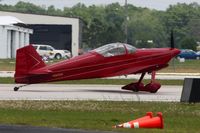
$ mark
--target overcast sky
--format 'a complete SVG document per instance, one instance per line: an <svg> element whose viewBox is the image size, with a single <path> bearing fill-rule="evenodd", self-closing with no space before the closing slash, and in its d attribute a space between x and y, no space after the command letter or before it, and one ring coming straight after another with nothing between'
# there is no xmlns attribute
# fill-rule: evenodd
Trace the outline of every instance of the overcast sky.
<svg viewBox="0 0 200 133"><path fill-rule="evenodd" d="M94 5L92 4L99 5L104 5L116 2L121 3L119 4L124 5L125 1L126 0L21 0L22 1L34 3L34 4L42 6L47 6L53 5L57 8L63 9L63 7L71 7L76 4L80 2L81 3L83 3L88 6L89 5ZM164 10L165 10L169 7L170 3L171 5L175 4L179 2L180 3L189 3L196 2L200 4L200 0L127 0L128 2L136 6L141 7L147 7L151 9ZM16 4L19 0L3 0L0 3L7 4L12 4L12 5Z"/></svg>

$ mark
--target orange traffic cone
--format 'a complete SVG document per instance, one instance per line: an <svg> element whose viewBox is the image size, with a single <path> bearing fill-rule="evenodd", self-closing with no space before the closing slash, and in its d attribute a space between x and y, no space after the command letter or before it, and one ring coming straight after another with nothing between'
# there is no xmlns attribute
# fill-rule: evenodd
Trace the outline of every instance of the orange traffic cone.
<svg viewBox="0 0 200 133"><path fill-rule="evenodd" d="M153 117L153 113L152 112L148 112L147 111L146 116L133 120L125 123L113 126L113 128L131 128L131 124L132 126L134 122L136 122L149 119Z"/></svg>
<svg viewBox="0 0 200 133"><path fill-rule="evenodd" d="M149 119L153 117L153 113L152 112L148 112L147 111L146 116L133 120L128 123L134 123L132 122L139 121Z"/></svg>
<svg viewBox="0 0 200 133"><path fill-rule="evenodd" d="M139 121L133 122L133 125L132 123L131 128L159 128L163 129L164 127L163 119L162 114L163 113L159 112L157 113L157 117L152 117L154 118Z"/></svg>

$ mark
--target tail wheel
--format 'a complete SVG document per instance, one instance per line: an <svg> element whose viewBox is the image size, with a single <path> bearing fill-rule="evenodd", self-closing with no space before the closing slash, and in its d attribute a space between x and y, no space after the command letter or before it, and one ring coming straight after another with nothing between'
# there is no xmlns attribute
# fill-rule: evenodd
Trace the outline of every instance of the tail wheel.
<svg viewBox="0 0 200 133"><path fill-rule="evenodd" d="M62 55L57 53L55 56L56 59L61 59L62 56L60 56Z"/></svg>
<svg viewBox="0 0 200 133"><path fill-rule="evenodd" d="M18 91L19 89L19 87L14 87L14 91Z"/></svg>

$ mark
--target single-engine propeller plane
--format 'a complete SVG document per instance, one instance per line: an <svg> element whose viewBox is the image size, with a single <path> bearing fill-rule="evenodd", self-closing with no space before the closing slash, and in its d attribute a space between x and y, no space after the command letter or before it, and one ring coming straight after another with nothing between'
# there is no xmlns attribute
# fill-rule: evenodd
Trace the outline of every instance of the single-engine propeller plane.
<svg viewBox="0 0 200 133"><path fill-rule="evenodd" d="M140 79L135 83L131 83L121 88L124 89L134 91L147 91L153 93L157 92L161 85L155 81L155 71L163 68L168 66L168 62L181 51L175 48L174 49L173 36L172 34L171 44L171 48L160 48L142 49L138 49L128 44L120 43L114 43L108 44L93 50L85 54L71 58L72 59L62 61L51 65L46 65L31 44L17 50L16 69L14 77L16 83L25 84L29 85L30 84L49 82L67 80L75 80L96 78L100 78L132 74L137 74L141 73ZM152 78L150 83L146 85L142 84L142 80L146 73L152 73ZM16 91L23 86L14 87L14 91Z"/></svg>

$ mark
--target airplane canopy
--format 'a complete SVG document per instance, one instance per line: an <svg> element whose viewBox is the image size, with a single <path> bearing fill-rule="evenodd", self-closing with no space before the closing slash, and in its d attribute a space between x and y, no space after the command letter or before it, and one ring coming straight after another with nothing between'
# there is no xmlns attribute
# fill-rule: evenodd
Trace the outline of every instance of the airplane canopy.
<svg viewBox="0 0 200 133"><path fill-rule="evenodd" d="M120 43L110 43L112 44L108 44L100 47L94 50L96 52L100 54L105 57L115 56L119 55L123 55L127 53L128 52L128 54L134 53L136 50L136 48L128 44ZM127 52L126 51L127 49Z"/></svg>

